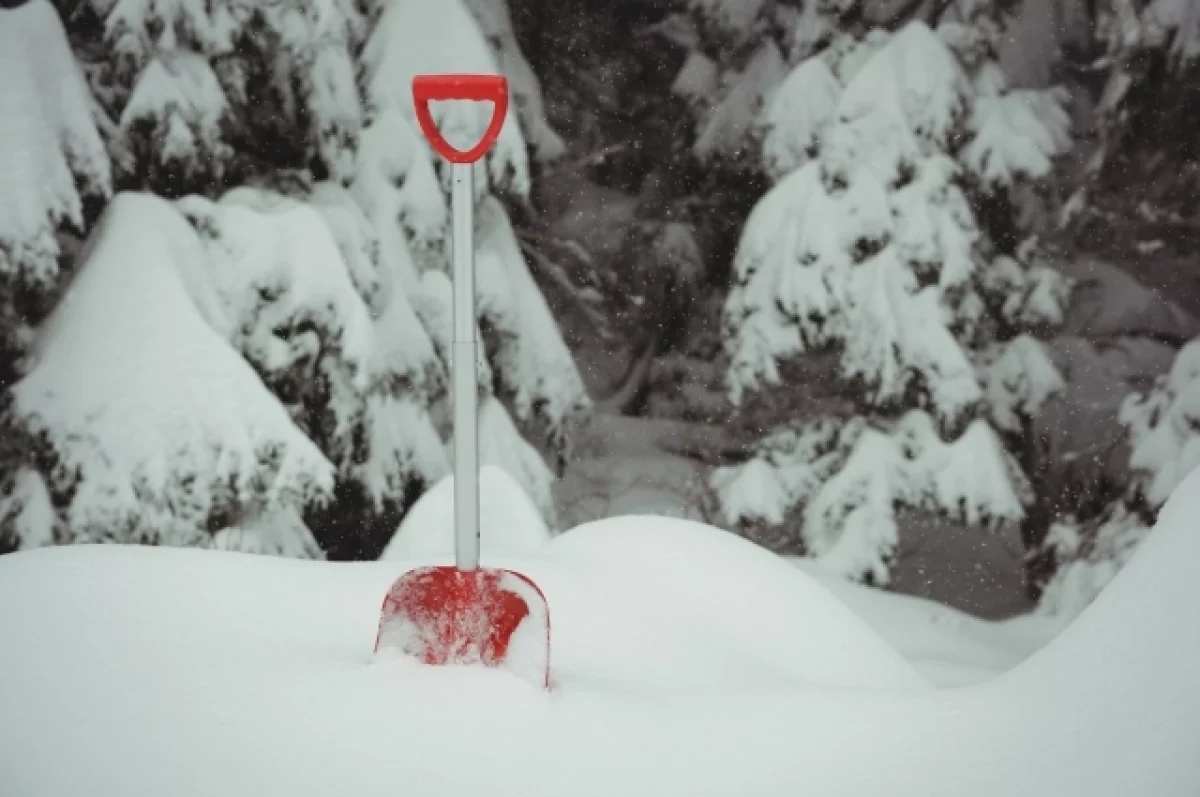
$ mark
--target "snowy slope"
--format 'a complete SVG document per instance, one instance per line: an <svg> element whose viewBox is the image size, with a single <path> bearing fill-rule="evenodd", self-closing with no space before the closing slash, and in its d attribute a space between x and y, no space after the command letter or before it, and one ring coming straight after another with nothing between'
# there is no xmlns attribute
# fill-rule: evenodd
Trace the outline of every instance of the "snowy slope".
<svg viewBox="0 0 1200 797"><path fill-rule="evenodd" d="M370 658L379 599L405 563L331 564L192 550L102 547L49 548L0 558L0 780L7 795L120 796L465 795L575 797L625 795L868 797L1130 797L1193 797L1200 792L1200 631L1178 607L1195 604L1200 592L1189 573L1200 549L1191 519L1200 508L1199 470L1164 509L1159 526L1113 583L1073 625L1011 672L976 687L931 691L870 628L813 577L727 534L682 520L624 518L587 524L555 539L537 553L512 562L544 587L554 614L556 692L546 695L501 672L428 669L407 661Z"/></svg>
<svg viewBox="0 0 1200 797"><path fill-rule="evenodd" d="M983 620L934 601L863 586L833 574L811 559L797 557L789 559L795 566L818 580L873 627L890 645L912 662L926 679L938 686L956 686L982 682L1009 670L1047 644L1061 629L1064 622L1056 618L1028 615L1002 621Z"/></svg>
<svg viewBox="0 0 1200 797"><path fill-rule="evenodd" d="M1030 616L999 622L984 621L933 601L866 587L837 576L810 559L795 557L788 560L826 587L917 668L926 679L939 687L979 682L1007 671L1048 642L1062 626L1061 620ZM518 557L541 550L552 536L529 497L504 469L486 465L480 471L480 506L481 538L484 554ZM447 476L424 494L411 509L380 558L384 560L428 559L446 563L453 561L453 476Z"/></svg>

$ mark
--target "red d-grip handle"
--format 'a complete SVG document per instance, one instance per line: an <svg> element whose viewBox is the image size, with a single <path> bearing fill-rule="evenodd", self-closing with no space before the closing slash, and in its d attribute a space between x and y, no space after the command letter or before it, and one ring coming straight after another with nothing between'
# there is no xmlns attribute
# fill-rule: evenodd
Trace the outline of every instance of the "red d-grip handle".
<svg viewBox="0 0 1200 797"><path fill-rule="evenodd" d="M417 120L423 133L435 150L444 158L452 163L469 164L481 159L498 138L506 116L509 100L508 83L506 77L499 75L477 74L444 74L440 75L420 75L413 78L412 89ZM429 101L461 100L492 101L494 105L493 114L481 140L470 150L462 151L455 148L447 142L435 124L429 109Z"/></svg>

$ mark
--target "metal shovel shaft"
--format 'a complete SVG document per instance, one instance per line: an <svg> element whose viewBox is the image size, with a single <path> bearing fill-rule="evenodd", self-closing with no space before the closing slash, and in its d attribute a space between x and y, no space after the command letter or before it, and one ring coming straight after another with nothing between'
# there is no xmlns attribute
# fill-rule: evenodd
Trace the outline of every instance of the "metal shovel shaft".
<svg viewBox="0 0 1200 797"><path fill-rule="evenodd" d="M478 569L480 554L478 475L477 356L473 227L473 164L453 163L452 168L453 341L452 360L454 444L455 553L457 569L471 571Z"/></svg>
<svg viewBox="0 0 1200 797"><path fill-rule="evenodd" d="M525 574L494 567L480 567L477 378L480 351L475 303L474 220L473 168L498 139L509 105L508 81L501 75L469 74L416 75L412 82L413 104L418 125L434 150L452 165L452 339L450 352L453 396L455 564L410 569L394 581L383 601L375 649L397 649L430 665L464 665L503 666L540 687L550 688L550 614L545 595ZM469 150L458 150L442 137L429 103L449 101L492 101L493 113L480 141ZM519 632L519 645L509 647Z"/></svg>

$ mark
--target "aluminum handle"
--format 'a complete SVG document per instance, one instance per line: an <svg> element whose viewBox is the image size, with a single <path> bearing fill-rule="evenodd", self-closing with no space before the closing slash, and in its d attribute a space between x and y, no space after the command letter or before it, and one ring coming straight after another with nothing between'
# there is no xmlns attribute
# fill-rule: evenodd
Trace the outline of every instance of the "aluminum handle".
<svg viewBox="0 0 1200 797"><path fill-rule="evenodd" d="M452 358L454 445L455 555L457 568L471 572L478 568L480 555L478 472L477 352L473 229L474 225L473 164L455 162L452 166L453 344Z"/></svg>

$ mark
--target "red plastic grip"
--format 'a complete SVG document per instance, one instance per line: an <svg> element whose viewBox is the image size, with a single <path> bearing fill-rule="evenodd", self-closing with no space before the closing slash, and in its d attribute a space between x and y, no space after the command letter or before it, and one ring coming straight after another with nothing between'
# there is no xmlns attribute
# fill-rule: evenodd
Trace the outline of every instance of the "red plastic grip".
<svg viewBox="0 0 1200 797"><path fill-rule="evenodd" d="M503 75L475 74L443 74L439 75L420 75L413 78L412 90L417 119L423 133L435 150L444 158L453 163L467 164L474 163L481 159L498 138L506 116L509 102L508 81ZM435 124L429 109L429 101L456 100L492 101L494 105L493 114L481 140L470 150L462 151L455 148L447 142Z"/></svg>

